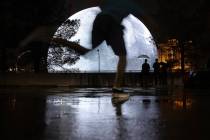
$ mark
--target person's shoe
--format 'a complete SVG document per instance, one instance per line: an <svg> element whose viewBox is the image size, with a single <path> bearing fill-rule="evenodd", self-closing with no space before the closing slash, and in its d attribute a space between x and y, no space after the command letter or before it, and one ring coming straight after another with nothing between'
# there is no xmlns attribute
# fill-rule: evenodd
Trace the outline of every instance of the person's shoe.
<svg viewBox="0 0 210 140"><path fill-rule="evenodd" d="M125 91L121 88L113 87L112 90L114 93L119 92L121 93Z"/></svg>

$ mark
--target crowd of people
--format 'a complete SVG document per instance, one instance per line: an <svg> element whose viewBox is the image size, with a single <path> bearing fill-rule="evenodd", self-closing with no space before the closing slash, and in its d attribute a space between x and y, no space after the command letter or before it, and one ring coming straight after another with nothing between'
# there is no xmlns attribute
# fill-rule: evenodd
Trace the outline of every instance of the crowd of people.
<svg viewBox="0 0 210 140"><path fill-rule="evenodd" d="M155 61L152 66L154 70L153 75L150 74L150 66L147 59L145 59L143 64L142 65L142 72L141 70L142 81L141 83L143 87L147 87L149 83L149 80L151 80L150 76L151 77L152 77L154 85L156 86L159 85L167 85L167 77L168 73L167 75L168 68L167 63L162 62L158 62L158 59L155 59Z"/></svg>

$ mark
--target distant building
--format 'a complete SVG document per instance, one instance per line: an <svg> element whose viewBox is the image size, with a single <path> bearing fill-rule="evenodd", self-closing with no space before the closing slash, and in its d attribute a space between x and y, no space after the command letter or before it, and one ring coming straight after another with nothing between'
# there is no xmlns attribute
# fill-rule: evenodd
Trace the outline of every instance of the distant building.
<svg viewBox="0 0 210 140"><path fill-rule="evenodd" d="M167 42L158 44L158 51L159 61L171 64L172 68L173 71L177 71L181 70L181 49L179 45L179 41L176 39L169 39ZM185 70L189 70L195 67L196 65L196 61L194 59L196 55L195 47L194 49L191 39L190 41L188 41L184 42L184 46L183 46L185 51L184 52L184 57Z"/></svg>
<svg viewBox="0 0 210 140"><path fill-rule="evenodd" d="M158 51L159 57L159 61L167 63L173 63L172 68L173 70L177 70L181 69L181 52L179 47L178 46L178 40L174 39L171 39L166 42L167 43L162 43L158 44Z"/></svg>

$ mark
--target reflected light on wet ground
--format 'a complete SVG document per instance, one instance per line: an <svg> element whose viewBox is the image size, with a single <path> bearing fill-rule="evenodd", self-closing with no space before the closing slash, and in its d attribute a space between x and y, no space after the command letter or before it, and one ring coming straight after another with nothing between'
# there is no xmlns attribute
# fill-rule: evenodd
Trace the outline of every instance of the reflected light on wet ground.
<svg viewBox="0 0 210 140"><path fill-rule="evenodd" d="M159 123L159 109L156 103L146 104L141 101L145 97L136 96L132 96L128 99L129 98L118 97L114 97L115 103L112 103L113 96L109 96L93 98L88 97L72 97L68 95L58 96L51 95L47 97L46 121L47 125L46 129L48 134L51 133L50 136L54 135L53 138L56 139L65 139L64 137L67 137L71 139L133 139L138 136L144 137L144 139L149 139L157 137L158 133L157 125L159 125L155 123ZM56 138L56 136L64 136L61 138ZM155 97L146 97L150 99ZM123 103L124 99L128 100Z"/></svg>
<svg viewBox="0 0 210 140"><path fill-rule="evenodd" d="M1 90L0 100L1 100L1 130L4 139L24 139L57 140L143 140L153 140L184 139L202 139L206 136L208 136L208 130L210 129L209 116L210 112L208 108L210 106L209 95L202 96L194 95L192 91L175 90L166 94L167 90L163 89L128 89L126 93L112 93L110 89L104 88L74 89L54 89L45 89L39 90L35 89Z"/></svg>

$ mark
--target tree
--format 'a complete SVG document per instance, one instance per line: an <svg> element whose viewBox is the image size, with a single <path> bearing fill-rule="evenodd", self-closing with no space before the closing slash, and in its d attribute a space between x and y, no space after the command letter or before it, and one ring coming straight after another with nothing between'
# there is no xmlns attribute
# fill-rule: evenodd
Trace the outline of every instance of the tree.
<svg viewBox="0 0 210 140"><path fill-rule="evenodd" d="M49 71L53 72L56 68L67 72L80 71L78 70L72 69L70 70L65 68L64 65L69 64L67 65L71 65L75 64L76 61L80 59L79 54L66 46L64 46L56 44L52 44L50 47L48 54L48 67ZM79 19L71 20L68 19L59 27L54 36L54 37L58 38L62 38L68 40L72 38L77 32L80 26L80 21ZM74 42L79 43L80 40L77 40Z"/></svg>
<svg viewBox="0 0 210 140"><path fill-rule="evenodd" d="M168 19L164 22L165 24L167 29L169 38L175 38L179 40L179 45L181 52L181 69L182 73L184 73L185 53L186 49L184 46L184 42L191 40L195 43L198 39L198 35L202 33L204 26L203 27L204 20L200 18L205 16L202 13L202 9L206 4L205 5L206 0L198 0L200 1L191 0L177 1L173 1L159 0L160 10L160 12L162 16L161 18L163 18ZM206 9L208 8L203 8Z"/></svg>

